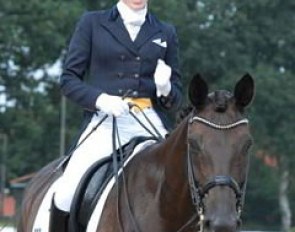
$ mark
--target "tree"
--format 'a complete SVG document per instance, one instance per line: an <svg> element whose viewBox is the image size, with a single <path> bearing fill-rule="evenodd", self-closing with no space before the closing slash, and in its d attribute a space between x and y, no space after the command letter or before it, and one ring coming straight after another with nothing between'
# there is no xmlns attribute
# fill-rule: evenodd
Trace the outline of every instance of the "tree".
<svg viewBox="0 0 295 232"><path fill-rule="evenodd" d="M37 170L46 163L58 154L59 138L59 95L57 84L58 80L57 76L52 76L47 72L48 67L60 59L65 48L67 39L73 29L75 21L82 10L80 3L52 1L42 1L30 0L25 2L20 1L16 4L15 2L3 1L0 2L0 13L1 21L0 28L1 32L0 47L0 71L2 91L2 95L6 98L0 114L1 128L9 137L9 154L8 158L9 174L9 178Z"/></svg>
<svg viewBox="0 0 295 232"><path fill-rule="evenodd" d="M291 223L291 213L287 187L290 174L290 167L294 162L293 148L292 144L294 128L285 123L294 118L290 115L294 115L294 103L292 89L294 89L294 56L295 44L293 39L295 31L289 24L295 21L294 14L295 5L293 1L263 0L247 2L239 0L224 0L218 1L210 0L208 1L196 1L172 2L171 19L176 21L181 43L183 70L185 77L184 82L186 86L189 78L196 72L200 72L213 84L227 88L238 78L246 72L250 72L257 80L257 95L251 114L258 152L261 148L268 154L276 157L278 161L279 171L270 174L277 174L274 179L266 178L274 190L272 194L277 194L276 198L269 192L262 192L255 196L265 201L259 203L265 206L266 210L269 202L265 199L277 199L281 204L272 204L276 208L281 208L283 230L289 230ZM256 211L257 202L253 199L250 211ZM275 185L281 183L278 179L285 180L280 187L281 191L276 191ZM278 210L272 216L279 216ZM168 8L162 0L160 4ZM264 173L270 175L268 168ZM278 220L272 220L274 226ZM253 186L262 187L253 183ZM168 15L170 11L164 11ZM279 124L279 128L273 126ZM267 221L266 216L263 220Z"/></svg>
<svg viewBox="0 0 295 232"><path fill-rule="evenodd" d="M278 228L280 214L282 215L283 229L287 231L292 223L288 221L295 208L294 181L290 178L294 174L292 168L294 164L294 129L292 123L294 119L294 100L292 91L294 87L295 61L295 28L291 26L295 19L295 1L261 0L254 1L232 0L208 0L204 1L190 0L162 0L150 2L151 10L161 19L175 24L179 35L181 68L183 75L184 91L190 79L196 72L200 72L209 81L212 88L230 88L246 71L253 75L257 83L257 95L249 115L256 143L249 181L245 212L246 221L248 225L255 223L262 226ZM0 108L0 130L9 136L8 156L9 176L13 177L37 170L46 163L58 156L59 138L59 121L60 95L57 83L59 76L48 73L46 68L62 58L75 24L83 11L108 8L117 0L83 1L29 0L25 2L18 0L12 2L0 0L0 99L5 95L6 101ZM80 110L68 103L67 113L67 145L77 133L78 122L81 116ZM267 167L257 155L261 153L266 154L277 159L277 168ZM279 200L283 211L279 212ZM289 182L289 188L285 189Z"/></svg>
<svg viewBox="0 0 295 232"><path fill-rule="evenodd" d="M294 108L294 91L295 83L292 73L286 73L283 74L263 67L260 71L257 83L259 89L263 89L263 91L257 91L256 101L257 101L256 105L254 108L254 114L260 117L253 117L256 128L255 133L258 140L259 149L278 159L278 169L277 173L278 183L278 188L277 192L278 196L278 203L281 211L282 231L289 231L291 226L291 208L289 200L290 195L289 184L290 176L294 175L294 171L291 167L295 164L294 153L295 146L293 142L295 138L293 131L295 130L294 124L289 122L295 121Z"/></svg>

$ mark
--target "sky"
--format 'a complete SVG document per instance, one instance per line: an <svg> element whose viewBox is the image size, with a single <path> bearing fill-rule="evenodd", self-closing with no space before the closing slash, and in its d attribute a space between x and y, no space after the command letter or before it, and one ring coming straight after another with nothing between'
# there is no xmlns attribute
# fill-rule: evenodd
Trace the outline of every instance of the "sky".
<svg viewBox="0 0 295 232"><path fill-rule="evenodd" d="M59 59L53 64L44 66L44 69L39 69L30 74L34 79L39 80L46 74L49 76L56 78L57 77L61 74L62 68L62 63L60 59ZM6 107L11 107L15 105L14 101L7 101L6 95L3 92L1 95L1 92L5 90L5 87L2 85L0 85L0 112L4 112ZM40 82L39 86L38 87L35 91L42 92L44 91L45 84L43 83L45 82ZM11 70L14 70L18 68L14 66L12 62L11 65Z"/></svg>

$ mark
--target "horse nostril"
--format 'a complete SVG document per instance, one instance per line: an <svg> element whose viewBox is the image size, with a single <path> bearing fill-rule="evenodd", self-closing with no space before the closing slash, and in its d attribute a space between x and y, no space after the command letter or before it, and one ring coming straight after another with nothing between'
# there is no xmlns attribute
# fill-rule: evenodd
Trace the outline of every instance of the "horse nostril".
<svg viewBox="0 0 295 232"><path fill-rule="evenodd" d="M239 219L237 221L237 228L240 228L242 225L242 221L243 220Z"/></svg>
<svg viewBox="0 0 295 232"><path fill-rule="evenodd" d="M237 221L239 220L223 220L217 219L211 222L211 227L212 231L219 232L235 232L237 230L239 222Z"/></svg>
<svg viewBox="0 0 295 232"><path fill-rule="evenodd" d="M210 227L211 223L209 219L205 219L203 223L204 223L203 226L204 224L204 228L209 229L210 229Z"/></svg>

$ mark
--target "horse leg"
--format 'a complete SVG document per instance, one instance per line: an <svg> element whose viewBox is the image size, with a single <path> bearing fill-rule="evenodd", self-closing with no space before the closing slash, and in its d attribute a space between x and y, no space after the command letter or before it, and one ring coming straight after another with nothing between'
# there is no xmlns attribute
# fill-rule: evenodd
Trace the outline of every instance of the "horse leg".
<svg viewBox="0 0 295 232"><path fill-rule="evenodd" d="M118 222L117 202L116 197L116 191L113 189L110 193L107 199L103 210L102 213L99 224L96 230L96 232L117 232L122 231Z"/></svg>

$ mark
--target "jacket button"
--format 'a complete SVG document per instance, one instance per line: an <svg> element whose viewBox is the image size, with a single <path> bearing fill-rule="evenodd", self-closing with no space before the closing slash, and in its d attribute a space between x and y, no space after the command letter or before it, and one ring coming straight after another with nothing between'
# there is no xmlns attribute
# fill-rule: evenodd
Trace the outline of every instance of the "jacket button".
<svg viewBox="0 0 295 232"><path fill-rule="evenodd" d="M119 94L122 94L123 92L122 88L121 90L120 88L118 91Z"/></svg>
<svg viewBox="0 0 295 232"><path fill-rule="evenodd" d="M132 94L133 97L137 97L138 95L138 91L133 91Z"/></svg>
<svg viewBox="0 0 295 232"><path fill-rule="evenodd" d="M134 78L138 79L140 76L137 72L135 75L134 73Z"/></svg>
<svg viewBox="0 0 295 232"><path fill-rule="evenodd" d="M125 55L121 55L120 57L123 62L126 58L126 56Z"/></svg>
<svg viewBox="0 0 295 232"><path fill-rule="evenodd" d="M117 73L117 77L119 78L123 78L124 74L122 72L118 72L120 73Z"/></svg>
<svg viewBox="0 0 295 232"><path fill-rule="evenodd" d="M141 59L138 55L136 58L137 61L140 61Z"/></svg>

